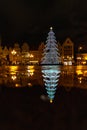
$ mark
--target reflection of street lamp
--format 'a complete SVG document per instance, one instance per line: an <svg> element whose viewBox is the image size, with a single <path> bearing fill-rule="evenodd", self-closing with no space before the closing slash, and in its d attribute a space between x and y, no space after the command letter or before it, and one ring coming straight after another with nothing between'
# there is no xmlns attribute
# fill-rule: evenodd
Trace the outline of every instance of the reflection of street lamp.
<svg viewBox="0 0 87 130"><path fill-rule="evenodd" d="M16 80L17 77L14 75L13 75L10 77L14 80Z"/></svg>
<svg viewBox="0 0 87 130"><path fill-rule="evenodd" d="M27 70L28 69L27 71L31 77L32 76L34 75L34 70L35 72L34 67L35 66L28 66Z"/></svg>
<svg viewBox="0 0 87 130"><path fill-rule="evenodd" d="M87 56L86 54L85 58L84 58L86 63L85 63L87 66Z"/></svg>

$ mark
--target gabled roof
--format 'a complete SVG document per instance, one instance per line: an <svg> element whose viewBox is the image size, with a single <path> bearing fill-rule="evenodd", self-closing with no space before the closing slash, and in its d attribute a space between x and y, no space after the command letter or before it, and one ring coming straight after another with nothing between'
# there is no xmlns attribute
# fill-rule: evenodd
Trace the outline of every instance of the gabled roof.
<svg viewBox="0 0 87 130"><path fill-rule="evenodd" d="M68 38L63 42L63 45L74 45L74 43L70 40L72 39Z"/></svg>

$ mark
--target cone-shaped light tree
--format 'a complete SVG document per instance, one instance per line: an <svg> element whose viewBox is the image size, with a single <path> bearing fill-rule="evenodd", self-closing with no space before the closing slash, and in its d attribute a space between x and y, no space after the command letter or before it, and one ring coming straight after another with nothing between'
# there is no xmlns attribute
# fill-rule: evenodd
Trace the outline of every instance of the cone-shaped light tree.
<svg viewBox="0 0 87 130"><path fill-rule="evenodd" d="M43 51L44 51L43 54L41 61L42 67L42 73L43 79L47 93L48 96L51 103L52 103L53 100L55 96L56 90L57 88L60 75L60 66L58 65L61 61L58 45L56 40L55 33L53 31L52 27L51 27L49 32L48 35L46 42L45 47Z"/></svg>
<svg viewBox="0 0 87 130"><path fill-rule="evenodd" d="M44 66L46 65L42 66L42 73L43 79L45 86L45 88L47 92L48 97L50 101L50 103L52 103L55 96L56 90L57 88L60 75L60 67L57 65L52 65L54 66L50 65L46 66L48 65Z"/></svg>
<svg viewBox="0 0 87 130"><path fill-rule="evenodd" d="M43 54L41 61L41 64L49 64L47 65L52 64L59 64L60 62L60 56L58 47L56 39L55 34L53 31L53 29L54 28L50 27L50 31L49 31L45 46L44 50L42 51L44 51Z"/></svg>

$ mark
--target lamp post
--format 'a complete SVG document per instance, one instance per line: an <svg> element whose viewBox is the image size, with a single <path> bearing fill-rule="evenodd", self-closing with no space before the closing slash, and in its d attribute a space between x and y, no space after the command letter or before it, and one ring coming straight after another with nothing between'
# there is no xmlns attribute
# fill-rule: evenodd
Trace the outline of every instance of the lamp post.
<svg viewBox="0 0 87 130"><path fill-rule="evenodd" d="M81 54L82 48L83 50L82 46L79 46L78 49L78 55L77 59L79 64L81 64L82 60Z"/></svg>
<svg viewBox="0 0 87 130"><path fill-rule="evenodd" d="M16 56L17 52L14 50L13 49L11 53L12 55L12 63L15 64L16 64Z"/></svg>
<svg viewBox="0 0 87 130"><path fill-rule="evenodd" d="M82 50L82 46L81 46L78 48L79 52Z"/></svg>
<svg viewBox="0 0 87 130"><path fill-rule="evenodd" d="M33 60L34 55L32 54L30 54L29 57L29 62L31 65L31 61Z"/></svg>

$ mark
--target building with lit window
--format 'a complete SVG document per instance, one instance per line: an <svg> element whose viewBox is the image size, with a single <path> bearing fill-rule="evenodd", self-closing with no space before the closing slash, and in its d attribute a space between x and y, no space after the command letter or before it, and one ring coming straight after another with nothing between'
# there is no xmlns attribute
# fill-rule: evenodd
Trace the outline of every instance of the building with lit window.
<svg viewBox="0 0 87 130"><path fill-rule="evenodd" d="M38 50L32 50L31 52L30 50L30 55L29 60L30 64L39 64L39 54Z"/></svg>
<svg viewBox="0 0 87 130"><path fill-rule="evenodd" d="M77 65L87 65L87 53L78 53L76 56L76 61Z"/></svg>
<svg viewBox="0 0 87 130"><path fill-rule="evenodd" d="M62 50L61 59L63 64L66 65L72 65L74 62L74 44L71 40L70 38L67 38L63 44L62 46Z"/></svg>
<svg viewBox="0 0 87 130"><path fill-rule="evenodd" d="M22 46L19 46L19 43L14 43L14 45L12 49L11 47L7 48L6 46L4 47L1 46L1 40L0 43L0 64L7 64L8 61L8 64L26 64L24 65L29 64L39 64L41 61L42 56L44 47L45 45L42 41L42 44L41 42L37 50L30 50L28 43L23 43ZM58 41L57 45L58 43L58 47L61 59L61 63L64 65L72 65L74 62L74 43L69 39L71 38L67 38L63 43L62 46ZM79 64L80 60L83 60L84 63L82 63L83 65L86 61L87 63L87 56L85 53L84 55L78 54L77 56L77 60ZM81 47L80 50L82 49Z"/></svg>
<svg viewBox="0 0 87 130"><path fill-rule="evenodd" d="M38 49L38 51L39 63L41 63L42 56L43 54L43 52L45 45L43 41L39 46Z"/></svg>

